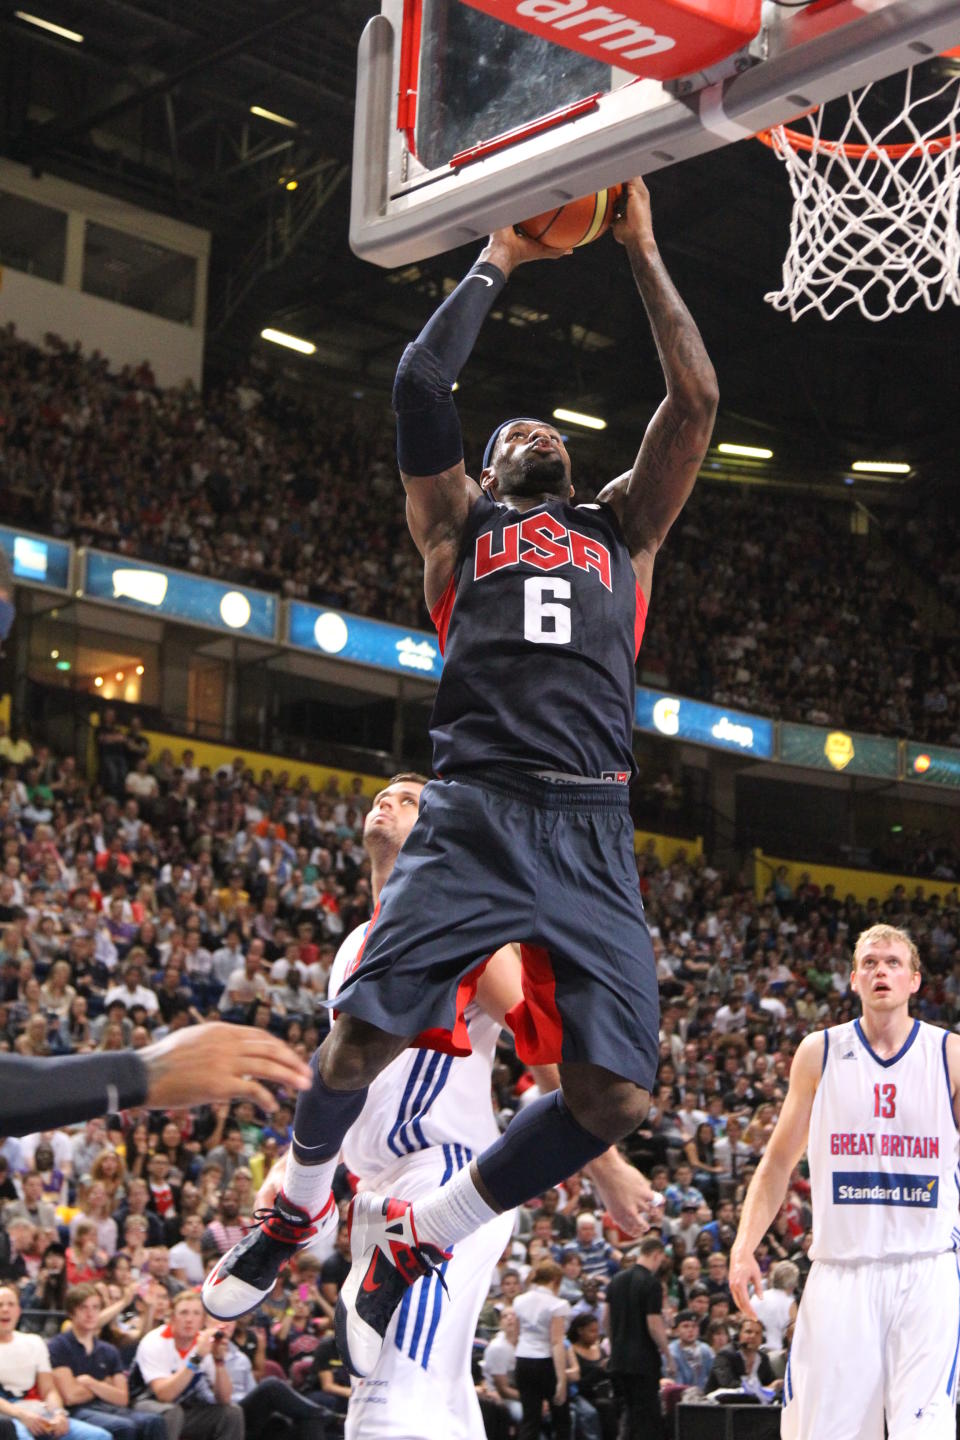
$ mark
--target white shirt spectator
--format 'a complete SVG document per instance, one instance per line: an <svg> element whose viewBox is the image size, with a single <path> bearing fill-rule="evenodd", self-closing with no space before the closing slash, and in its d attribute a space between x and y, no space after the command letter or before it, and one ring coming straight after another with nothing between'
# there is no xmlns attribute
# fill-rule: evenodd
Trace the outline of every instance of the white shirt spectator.
<svg viewBox="0 0 960 1440"><path fill-rule="evenodd" d="M784 1332L789 1322L790 1312L794 1303L794 1296L787 1291L769 1288L761 1296L753 1298L753 1307L764 1328L764 1346L769 1351L782 1349Z"/></svg>
<svg viewBox="0 0 960 1440"><path fill-rule="evenodd" d="M745 1028L747 1020L747 1013L746 1006L741 1002L739 1009L730 1004L725 1004L717 1010L714 1020L714 1029L722 1034L726 1034L733 1030Z"/></svg>
<svg viewBox="0 0 960 1440"><path fill-rule="evenodd" d="M159 792L158 780L150 772L142 773L135 770L127 774L125 781L125 789L127 793L137 799L151 799L156 797Z"/></svg>
<svg viewBox="0 0 960 1440"><path fill-rule="evenodd" d="M251 1003L257 999L270 1003L270 990L268 982L261 973L255 974L252 978L248 977L244 966L240 966L229 977L219 1003L220 1012L225 1012L234 1007Z"/></svg>
<svg viewBox="0 0 960 1440"><path fill-rule="evenodd" d="M244 961L244 951L239 947L224 945L214 952L212 958L214 976L219 983L225 985L238 969L242 970Z"/></svg>
<svg viewBox="0 0 960 1440"><path fill-rule="evenodd" d="M169 1261L171 1270L183 1271L188 1283L192 1285L202 1285L205 1275L205 1270L201 1253L195 1252L185 1241L181 1241L172 1247L169 1253Z"/></svg>
<svg viewBox="0 0 960 1440"><path fill-rule="evenodd" d="M142 1005L150 1015L158 1011L158 1002L154 991L141 984L132 991L124 984L118 984L113 986L107 991L104 1002L105 1008L109 1006L113 1000L121 1000L126 1006L128 1011L137 1005Z"/></svg>
<svg viewBox="0 0 960 1440"><path fill-rule="evenodd" d="M550 1337L551 1325L554 1316L562 1315L565 1327L570 1313L570 1305L543 1286L535 1286L528 1291L518 1296L513 1307L518 1319L520 1328L516 1351L516 1358L552 1359L552 1349Z"/></svg>
<svg viewBox="0 0 960 1440"><path fill-rule="evenodd" d="M35 1387L38 1374L51 1374L51 1365L46 1343L38 1336L15 1331L8 1342L0 1345L0 1388L16 1401L24 1397Z"/></svg>
<svg viewBox="0 0 960 1440"><path fill-rule="evenodd" d="M150 1385L152 1381L174 1374L182 1368L186 1357L194 1347L192 1343L183 1353L176 1347L170 1325L155 1328L142 1338L137 1348L135 1361L145 1382ZM210 1354L198 1360L198 1371L189 1385L179 1398L181 1405L186 1395L210 1403L214 1402L213 1386L216 1378L215 1362ZM207 1382L207 1387L202 1386L204 1378Z"/></svg>
<svg viewBox="0 0 960 1440"><path fill-rule="evenodd" d="M60 1130L50 1132L36 1133L21 1139L21 1156L20 1169L25 1170L34 1169L35 1151L42 1140L47 1140L53 1152L55 1169L68 1173L72 1170L73 1150L71 1137Z"/></svg>
<svg viewBox="0 0 960 1440"><path fill-rule="evenodd" d="M512 1386L516 1360L516 1348L510 1342L504 1332L500 1331L489 1343L483 1355L481 1366L483 1377L493 1389L497 1388L495 1384L495 1376L501 1376Z"/></svg>

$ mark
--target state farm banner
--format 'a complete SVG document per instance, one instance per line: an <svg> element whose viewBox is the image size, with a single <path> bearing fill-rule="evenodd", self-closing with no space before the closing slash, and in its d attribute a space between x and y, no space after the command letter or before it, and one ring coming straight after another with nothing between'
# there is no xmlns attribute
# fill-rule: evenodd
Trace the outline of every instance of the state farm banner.
<svg viewBox="0 0 960 1440"><path fill-rule="evenodd" d="M662 81L704 69L747 45L760 30L762 0L615 0L613 5L598 4L588 0L461 0L492 17L613 66Z"/></svg>

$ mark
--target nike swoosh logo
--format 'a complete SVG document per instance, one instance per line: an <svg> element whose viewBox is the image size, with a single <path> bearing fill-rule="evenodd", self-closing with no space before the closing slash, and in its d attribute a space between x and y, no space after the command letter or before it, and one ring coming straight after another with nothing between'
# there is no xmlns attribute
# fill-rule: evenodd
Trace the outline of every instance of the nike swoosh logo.
<svg viewBox="0 0 960 1440"><path fill-rule="evenodd" d="M491 288L493 285L493 280L489 277L479 274L474 274L467 277L468 278L473 278L481 281Z"/></svg>
<svg viewBox="0 0 960 1440"><path fill-rule="evenodd" d="M375 1270L372 1264L365 1277L361 1288L368 1293L373 1293L381 1287L382 1283L374 1279Z"/></svg>

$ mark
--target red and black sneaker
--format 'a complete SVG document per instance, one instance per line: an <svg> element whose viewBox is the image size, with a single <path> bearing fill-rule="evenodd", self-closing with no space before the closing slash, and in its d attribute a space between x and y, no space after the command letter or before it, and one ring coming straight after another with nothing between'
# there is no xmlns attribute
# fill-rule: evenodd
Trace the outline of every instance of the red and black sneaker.
<svg viewBox="0 0 960 1440"><path fill-rule="evenodd" d="M253 1310L272 1289L279 1273L295 1254L306 1248L338 1225L338 1214L332 1193L321 1211L313 1217L287 1199L281 1191L272 1207L254 1212L255 1227L223 1256L206 1277L202 1291L203 1304L211 1315L221 1320L235 1319Z"/></svg>
<svg viewBox="0 0 960 1440"><path fill-rule="evenodd" d="M378 1359L389 1323L406 1290L423 1275L436 1272L447 1289L437 1266L450 1259L450 1254L430 1244L419 1243L409 1202L362 1192L353 1199L347 1216L350 1229L352 1267L338 1298L335 1316L335 1332L342 1361L355 1376L364 1377L371 1373Z"/></svg>

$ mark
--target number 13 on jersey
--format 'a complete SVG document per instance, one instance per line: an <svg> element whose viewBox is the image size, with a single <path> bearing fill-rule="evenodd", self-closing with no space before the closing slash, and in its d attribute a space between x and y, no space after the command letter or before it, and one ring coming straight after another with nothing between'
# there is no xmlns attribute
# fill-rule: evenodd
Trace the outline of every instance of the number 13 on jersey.
<svg viewBox="0 0 960 1440"><path fill-rule="evenodd" d="M896 1086L892 1084L874 1084L874 1118L894 1118L896 1114Z"/></svg>

